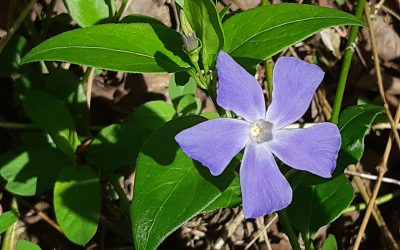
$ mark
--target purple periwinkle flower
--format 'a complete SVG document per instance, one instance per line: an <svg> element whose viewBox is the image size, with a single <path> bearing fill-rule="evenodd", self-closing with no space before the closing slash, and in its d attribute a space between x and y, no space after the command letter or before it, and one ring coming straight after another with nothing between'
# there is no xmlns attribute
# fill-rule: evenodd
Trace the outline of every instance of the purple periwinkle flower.
<svg viewBox="0 0 400 250"><path fill-rule="evenodd" d="M247 72L228 55L224 52L220 52L217 59L218 86L217 95L217 103L223 108L233 111L244 119L219 118L207 121L182 131L174 138L189 157L198 161L208 168L213 175L220 175L234 156L244 148L244 154L240 169L240 179L244 214L246 218L256 218L282 209L288 206L292 199L292 191L290 185L280 171L275 160L273 154L286 164L296 169L307 171L325 178L331 177L336 165L341 139L337 126L331 123L320 123L305 129L290 129L285 127L299 119L305 112L309 106L314 93L324 76L324 72L317 66L292 57L281 57L275 64L273 75L273 82L274 86L271 103L267 110L261 87L254 77Z"/></svg>

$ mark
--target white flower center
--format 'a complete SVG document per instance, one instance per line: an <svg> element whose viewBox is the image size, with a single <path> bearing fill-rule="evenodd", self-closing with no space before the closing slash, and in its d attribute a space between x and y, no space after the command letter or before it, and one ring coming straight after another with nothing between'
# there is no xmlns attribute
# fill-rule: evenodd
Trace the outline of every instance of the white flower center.
<svg viewBox="0 0 400 250"><path fill-rule="evenodd" d="M272 140L273 136L272 132L273 124L267 121L261 119L257 121L252 123L251 123L249 127L249 131L250 139L256 142L257 143L261 143L266 142Z"/></svg>

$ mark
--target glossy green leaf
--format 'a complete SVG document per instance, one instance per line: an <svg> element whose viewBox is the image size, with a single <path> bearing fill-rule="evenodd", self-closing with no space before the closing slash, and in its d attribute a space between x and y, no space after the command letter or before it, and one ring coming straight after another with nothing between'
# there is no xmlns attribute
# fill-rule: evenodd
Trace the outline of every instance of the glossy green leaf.
<svg viewBox="0 0 400 250"><path fill-rule="evenodd" d="M80 81L75 74L68 70L62 69L56 69L51 71L47 78L45 82L45 89L47 93L49 93L58 99L64 102L72 115L78 131L82 134L89 135L89 110L87 104L86 96L83 89L82 85Z"/></svg>
<svg viewBox="0 0 400 250"><path fill-rule="evenodd" d="M205 209L202 211L207 212L211 212L221 208L228 208L237 206L242 203L240 202L242 201L241 197L240 180L239 175L235 173L235 177L227 189L223 192L221 196L220 196Z"/></svg>
<svg viewBox="0 0 400 250"><path fill-rule="evenodd" d="M326 182L317 185L299 186L296 187L293 194L293 199L287 210L291 223L295 229L302 233L303 236L310 236L314 233L321 227L328 224L337 218L345 208L347 208L353 199L354 193L351 183L347 180L346 175L342 174Z"/></svg>
<svg viewBox="0 0 400 250"><path fill-rule="evenodd" d="M195 32L198 38L201 40L202 44L201 56L204 67L210 67L212 68L215 63L216 58L217 54L222 48L224 44L224 34L223 34L221 21L215 5L211 0L197 0L193 1L186 1L183 7L184 12L188 20Z"/></svg>
<svg viewBox="0 0 400 250"><path fill-rule="evenodd" d="M161 126L167 121L171 120L176 114L173 106L162 101L153 101L145 104L138 108L121 124L114 124L102 129L93 141L87 152L87 160L94 166L103 170L112 171L124 166L133 166L141 147L150 134L156 129Z"/></svg>
<svg viewBox="0 0 400 250"><path fill-rule="evenodd" d="M233 171L225 171L221 176L215 177L210 174L207 168L196 163L186 156L174 140L175 135L182 130L206 120L205 118L197 116L187 116L170 121L153 133L143 146L138 158L136 169L134 192L131 214L135 246L136 250L154 249L174 230L186 221L202 211L218 198L234 179Z"/></svg>
<svg viewBox="0 0 400 250"><path fill-rule="evenodd" d="M225 36L225 43L224 50L234 57L234 59L244 67L249 68L270 57L289 46L299 42L312 35L328 27L343 25L363 25L363 23L350 14L333 9L304 4L273 4L252 9L235 15L227 20L223 25Z"/></svg>
<svg viewBox="0 0 400 250"><path fill-rule="evenodd" d="M65 5L70 15L74 21L78 23L81 27L85 27L93 25L100 22L105 19L109 17L109 8L105 0L64 0Z"/></svg>
<svg viewBox="0 0 400 250"><path fill-rule="evenodd" d="M176 104L179 100L179 99L185 95L195 95L196 93L197 85L194 79L188 74L183 72L178 72L180 73L175 73L171 78L168 86L169 96L172 101Z"/></svg>
<svg viewBox="0 0 400 250"><path fill-rule="evenodd" d="M341 157L338 162L341 169L357 162L361 159L364 151L364 140L365 136L369 133L371 126L378 115L384 113L384 109L380 106L368 105L358 105L346 108L340 115L338 124L342 138Z"/></svg>
<svg viewBox="0 0 400 250"><path fill-rule="evenodd" d="M201 100L198 98L192 95L186 95L180 98L176 108L179 115L197 115L200 113L202 106Z"/></svg>
<svg viewBox="0 0 400 250"><path fill-rule="evenodd" d="M336 250L338 249L336 240L334 235L330 234L329 234L327 238L325 240L321 248L321 250Z"/></svg>
<svg viewBox="0 0 400 250"><path fill-rule="evenodd" d="M164 23L163 23L157 19L153 18L152 17L138 14L133 14L131 15L126 16L119 22L122 23L146 23L160 25L164 25Z"/></svg>
<svg viewBox="0 0 400 250"><path fill-rule="evenodd" d="M175 0L175 4L176 2L179 6L183 7L184 5L185 0Z"/></svg>
<svg viewBox="0 0 400 250"><path fill-rule="evenodd" d="M64 167L58 176L54 191L54 208L57 221L66 237L73 242L79 245L84 245L93 237L97 230L98 224L100 218L101 200L99 179L93 170L87 166L81 166L77 167L72 165Z"/></svg>
<svg viewBox="0 0 400 250"><path fill-rule="evenodd" d="M1 168L0 171L1 176L7 181L5 189L12 193L23 196L29 196L38 195L52 188L58 173L62 168L71 162L70 160L61 153L55 149L47 146L42 148L32 148L18 154L14 153L2 156L0 163Z"/></svg>
<svg viewBox="0 0 400 250"><path fill-rule="evenodd" d="M18 218L18 216L16 212L12 211L7 211L0 215L0 234L2 234L4 232L16 222L17 222Z"/></svg>
<svg viewBox="0 0 400 250"><path fill-rule="evenodd" d="M185 60L188 60L182 49L182 42L179 34L163 25L158 25L143 23L136 23L134 24L111 24L101 25L69 31L48 39L34 48L23 58L22 63L27 63L37 61L62 61L116 71L137 72L173 72L182 71L190 67Z"/></svg>
<svg viewBox="0 0 400 250"><path fill-rule="evenodd" d="M25 240L23 240L19 239L16 244L16 250L41 250L41 248L37 245L29 241Z"/></svg>
<svg viewBox="0 0 400 250"><path fill-rule="evenodd" d="M44 92L36 90L31 90L22 98L22 104L26 112L35 124L48 133L49 133L57 147L65 154L72 159L74 158L74 154L79 142L75 128L74 121L69 111L64 103L56 98Z"/></svg>

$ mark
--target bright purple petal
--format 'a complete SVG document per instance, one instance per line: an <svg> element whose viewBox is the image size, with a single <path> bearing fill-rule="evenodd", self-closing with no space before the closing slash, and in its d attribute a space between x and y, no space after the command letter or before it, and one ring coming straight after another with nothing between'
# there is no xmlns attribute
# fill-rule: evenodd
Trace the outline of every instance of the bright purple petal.
<svg viewBox="0 0 400 250"><path fill-rule="evenodd" d="M272 102L267 111L266 119L274 124L274 128L278 129L284 127L298 120L305 112L309 106L314 93L324 77L324 73L320 67L292 57L280 57L275 65L273 73L273 85Z"/></svg>
<svg viewBox="0 0 400 250"><path fill-rule="evenodd" d="M240 152L249 140L249 123L243 120L223 118L221 119L215 119L204 122L183 131L176 135L175 139L182 149L189 157L198 161L208 168L213 175L220 175L236 154Z"/></svg>
<svg viewBox="0 0 400 250"><path fill-rule="evenodd" d="M250 143L246 146L240 170L240 179L244 214L246 218L255 218L263 216L282 209L288 206L292 199L292 191L290 185L281 173L272 154L263 144Z"/></svg>
<svg viewBox="0 0 400 250"><path fill-rule="evenodd" d="M229 110L234 111L234 112L248 121L254 121L265 118L265 102L262 90L260 85L255 78L246 71L238 64L225 52L221 51L218 55L216 67L218 76L217 103L222 107Z"/></svg>
<svg viewBox="0 0 400 250"><path fill-rule="evenodd" d="M336 166L336 162L341 144L341 139L338 128L337 126L331 123L321 123L305 129L285 129L274 131L274 137L273 141L269 142L268 146L275 155L286 164L296 169L307 171L325 178L331 177Z"/></svg>

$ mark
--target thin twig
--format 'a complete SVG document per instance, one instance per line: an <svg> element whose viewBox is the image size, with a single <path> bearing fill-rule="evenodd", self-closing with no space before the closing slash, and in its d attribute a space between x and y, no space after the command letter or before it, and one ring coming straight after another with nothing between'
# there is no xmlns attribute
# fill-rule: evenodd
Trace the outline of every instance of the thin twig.
<svg viewBox="0 0 400 250"><path fill-rule="evenodd" d="M265 233L264 237L266 237L266 241L268 241L267 230L272 224L273 223L277 220L278 216L275 212L272 218L264 228L258 232L256 236L251 240L245 248L245 250L249 249L257 240L259 237ZM268 247L268 244L267 245Z"/></svg>
<svg viewBox="0 0 400 250"><path fill-rule="evenodd" d="M369 7L366 4L364 8L365 14L365 18L367 23L368 29L373 55L374 64L376 73L377 82L379 90L380 95L383 102L383 106L385 110L385 112L389 120L395 140L399 149L400 149L400 139L398 131L396 130L396 126L393 117L390 112L389 107L386 100L385 91L383 85L382 77L381 72L378 54L376 44L375 37L372 25L371 23Z"/></svg>
<svg viewBox="0 0 400 250"><path fill-rule="evenodd" d="M397 244L392 234L388 228L386 223L378 207L374 206L373 210L372 211L372 215L381 233L388 245L393 246L389 249L397 249ZM356 185L365 203L369 204L368 203L370 200L370 196L371 192L369 188L361 178L357 176L354 176L354 182ZM357 172L357 168L353 165L349 165L348 169L353 172Z"/></svg>
<svg viewBox="0 0 400 250"><path fill-rule="evenodd" d="M19 28L25 19L26 17L30 12L37 0L30 0L30 1L22 11L13 25L8 31L6 36L3 37L0 41L0 53L1 53L3 49L4 49L15 33Z"/></svg>
<svg viewBox="0 0 400 250"><path fill-rule="evenodd" d="M391 149L392 145L393 137L393 132L392 132L387 142L387 143L381 163L377 165L378 177L378 178L373 190L373 192L369 202L368 203L367 211L366 212L360 228L354 245L353 250L358 250L361 243L362 237L364 233L373 209L374 207L375 201L382 182L382 179L384 175L387 170L387 163ZM395 125L399 122L400 114L400 104L399 104L396 112L395 121ZM369 15L369 11L367 9L366 11L366 15ZM367 5L366 8L368 8Z"/></svg>
<svg viewBox="0 0 400 250"><path fill-rule="evenodd" d="M358 176L365 179L372 180L376 180L379 178L375 175L374 175L367 173L360 173L351 171L346 169L344 172L346 174L354 176ZM382 180L382 182L392 184L399 185L400 187L400 180L398 180L386 177L383 177Z"/></svg>
<svg viewBox="0 0 400 250"><path fill-rule="evenodd" d="M20 199L17 200L22 203L26 206L33 210L39 217L53 228L62 234L63 234L62 230L61 229L57 223L46 215L46 214L41 211L34 206L24 200L20 198Z"/></svg>
<svg viewBox="0 0 400 250"><path fill-rule="evenodd" d="M92 85L93 85L94 74L95 68L89 67L88 67L83 78L83 83L86 94L87 104L89 109L90 109L91 103Z"/></svg>

